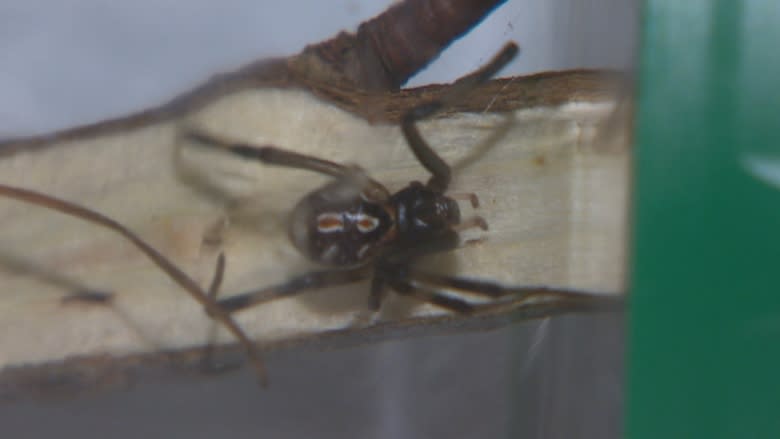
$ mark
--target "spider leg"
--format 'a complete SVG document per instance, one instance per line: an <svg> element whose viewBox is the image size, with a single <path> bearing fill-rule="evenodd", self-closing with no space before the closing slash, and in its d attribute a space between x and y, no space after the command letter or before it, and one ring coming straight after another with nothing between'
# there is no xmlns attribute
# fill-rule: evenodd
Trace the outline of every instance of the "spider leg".
<svg viewBox="0 0 780 439"><path fill-rule="evenodd" d="M452 230L457 231L461 231L473 228L479 228L484 231L488 231L488 225L485 219L480 216L474 216L467 219L456 225L452 226Z"/></svg>
<svg viewBox="0 0 780 439"><path fill-rule="evenodd" d="M209 133L192 128L188 128L182 134L182 138L198 146L225 150L233 154L247 159L256 160L266 164L308 170L336 177L340 177L353 172L353 168L326 160L285 150L272 146L253 145L248 143L235 142L217 137Z"/></svg>
<svg viewBox="0 0 780 439"><path fill-rule="evenodd" d="M385 199L389 198L389 193L383 185L372 179L361 169L355 166L349 166L307 155L297 153L268 145L263 146L231 141L219 138L211 134L192 128L187 128L181 135L183 139L189 141L194 145L209 148L225 150L233 154L246 159L255 160L268 165L280 166L311 171L331 176L338 179L351 181L355 186L366 192L374 199Z"/></svg>
<svg viewBox="0 0 780 439"><path fill-rule="evenodd" d="M518 51L517 45L510 42L504 46L500 52L487 64L473 73L458 80L453 86L453 91L439 100L423 104L408 110L401 118L401 128L409 146L417 159L432 175L427 184L430 188L443 192L447 189L451 180L451 168L430 146L422 137L416 125L417 121L430 117L452 103L459 100L476 86L488 80L513 59Z"/></svg>
<svg viewBox="0 0 780 439"><path fill-rule="evenodd" d="M519 53L519 48L517 44L510 41L504 45L498 53L486 64L481 67L477 70L465 76L460 78L453 84L454 88L449 95L442 99L445 104L449 104L453 102L461 100L464 95L468 93L475 87L489 80L508 64Z"/></svg>
<svg viewBox="0 0 780 439"><path fill-rule="evenodd" d="M426 242L421 243L415 247L407 248L400 247L391 251L378 262L375 275L400 294L414 297L426 302L460 313L471 313L481 305L473 305L462 299L443 294L439 290L455 290L495 299L510 297L518 301L522 301L537 298L553 298L575 302L587 301L594 303L602 298L608 303L613 299L590 293L571 289L543 286L508 286L493 282L436 274L410 267L416 258L433 253L448 251L457 247L459 243L457 231L449 230L448 232Z"/></svg>
<svg viewBox="0 0 780 439"><path fill-rule="evenodd" d="M5 185L0 185L0 196L3 196L43 207L102 226L115 232L127 240L143 253L170 278L187 292L209 313L222 323L241 343L252 360L262 386L267 386L267 376L263 362L258 350L239 325L213 301L208 296L195 281L158 251L137 235L121 224L110 218L97 212L78 205L37 192Z"/></svg>
<svg viewBox="0 0 780 439"><path fill-rule="evenodd" d="M469 314L475 310L474 306L461 299L444 295L432 289L414 284L408 279L397 279L391 282L391 287L399 294L412 297L461 314Z"/></svg>
<svg viewBox="0 0 780 439"><path fill-rule="evenodd" d="M80 290L64 296L61 300L61 304L79 303L83 303L103 305L110 305L114 298L114 293L96 290Z"/></svg>
<svg viewBox="0 0 780 439"><path fill-rule="evenodd" d="M217 364L214 358L214 354L217 331L216 333L217 326L212 324L209 330L208 341L201 360L201 366L204 371L210 373L219 373L240 366L237 364L233 365ZM222 281L224 277L225 263L225 258L224 253L220 253L218 257L213 277L206 295L213 301L216 301Z"/></svg>
<svg viewBox="0 0 780 439"><path fill-rule="evenodd" d="M465 200L470 202L472 208L476 209L480 207L479 197L474 193L448 193L449 197L455 200Z"/></svg>
<svg viewBox="0 0 780 439"><path fill-rule="evenodd" d="M388 286L400 294L414 297L427 302L461 313L467 313L471 311L471 305L462 300L440 294L428 288L419 286L411 282L408 274L410 265L415 259L425 255L453 250L459 246L459 237L456 231L448 230L443 233L429 240L418 243L412 247L402 245L396 248L389 249L387 253L377 261L369 304L370 308L374 311L378 310L385 292L385 286Z"/></svg>
<svg viewBox="0 0 780 439"><path fill-rule="evenodd" d="M497 283L464 278L460 277L443 275L431 273L419 270L411 269L408 274L409 278L421 283L428 285L434 285L438 288L446 288L470 293L488 297L497 298L520 293L516 288L506 287ZM530 286L522 288L530 290Z"/></svg>
<svg viewBox="0 0 780 439"><path fill-rule="evenodd" d="M375 274L372 280L368 304L369 310L373 313L378 312L381 307L381 303L387 294L386 282L384 278L380 276Z"/></svg>
<svg viewBox="0 0 780 439"><path fill-rule="evenodd" d="M353 268L355 269L341 270L317 271L297 276L284 283L235 295L217 302L220 307L224 312L231 313L259 304L271 301L279 298L293 296L310 290L352 283L365 279L369 276L370 272L366 267Z"/></svg>
<svg viewBox="0 0 780 439"><path fill-rule="evenodd" d="M409 269L408 276L411 281L434 287L460 291L492 298L504 298L511 297L513 302L519 303L532 299L544 298L549 299L555 299L572 303L588 303L595 306L602 305L610 306L619 305L622 299L607 295L567 288L538 285L524 285L520 286L504 285L493 282L431 273L419 270Z"/></svg>
<svg viewBox="0 0 780 439"><path fill-rule="evenodd" d="M414 270L410 270L405 273L406 277L400 277L392 281L391 286L398 294L410 296L461 314L469 314L481 309L489 308L492 304L472 304L462 299L442 294L439 290L443 289L456 290L496 299L501 298L511 297L513 303L523 303L532 299L552 299L571 304L611 307L620 306L622 299L600 294L570 289L544 286L505 286L492 282L435 274Z"/></svg>

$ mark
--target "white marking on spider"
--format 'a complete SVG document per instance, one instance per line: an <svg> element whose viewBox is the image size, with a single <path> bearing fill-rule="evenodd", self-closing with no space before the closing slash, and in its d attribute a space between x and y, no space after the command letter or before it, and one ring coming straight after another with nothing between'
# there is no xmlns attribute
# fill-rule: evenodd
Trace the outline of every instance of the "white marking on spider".
<svg viewBox="0 0 780 439"><path fill-rule="evenodd" d="M344 230L344 223L341 214L331 212L328 212L317 215L317 231L324 233L330 233L339 232Z"/></svg>
<svg viewBox="0 0 780 439"><path fill-rule="evenodd" d="M372 245L370 244L364 244L358 251L357 256L359 260L365 259L364 258L364 257L372 247Z"/></svg>
<svg viewBox="0 0 780 439"><path fill-rule="evenodd" d="M323 251L322 255L322 259L327 262L331 263L335 262L335 259L339 256L340 250L339 245L334 243L330 245Z"/></svg>
<svg viewBox="0 0 780 439"><path fill-rule="evenodd" d="M379 219L369 215L361 213L357 215L357 219L356 223L359 231L363 233L368 233L374 230L378 227L380 222Z"/></svg>

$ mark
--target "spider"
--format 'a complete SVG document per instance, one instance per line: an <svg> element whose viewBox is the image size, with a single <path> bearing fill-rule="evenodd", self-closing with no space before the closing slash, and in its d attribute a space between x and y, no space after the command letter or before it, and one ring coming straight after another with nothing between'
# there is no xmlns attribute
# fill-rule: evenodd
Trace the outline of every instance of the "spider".
<svg viewBox="0 0 780 439"><path fill-rule="evenodd" d="M401 119L402 131L414 155L431 174L427 183L413 182L394 194L359 168L287 151L274 147L230 143L196 130L185 130L181 136L203 147L224 149L236 155L268 164L309 170L333 177L331 182L305 196L292 211L289 233L293 245L309 258L331 268L297 276L285 283L216 300L224 271L225 258L220 254L212 283L206 291L176 265L122 224L104 215L79 205L30 190L0 184L0 195L61 212L112 230L131 242L164 272L203 306L206 313L223 324L241 342L255 366L262 385L267 385L264 363L257 348L231 316L235 312L257 304L315 289L341 285L371 278L369 308L377 312L388 288L462 314L474 312L477 308L464 300L442 294L441 289L466 291L491 298L512 297L514 303L537 297L561 299L554 307L592 307L620 305L620 301L607 299L582 291L540 286L506 286L491 282L430 273L414 268L414 261L428 254L453 250L459 246L459 230L476 227L486 230L488 225L480 216L462 220L456 199L469 199L475 208L479 202L474 194L446 194L451 178L451 169L422 138L416 126L417 121L431 116L479 84L488 80L517 54L519 48L510 42L485 66L455 83L451 94L441 100L427 103L411 109ZM109 305L114 293L78 291L64 298L63 303L75 300Z"/></svg>
<svg viewBox="0 0 780 439"><path fill-rule="evenodd" d="M431 174L426 184L414 180L396 193L390 193L386 187L369 176L362 169L269 146L230 142L193 128L183 131L182 138L196 146L224 150L237 156L266 164L307 170L333 177L332 181L306 195L297 204L290 215L288 233L292 244L307 258L329 268L299 275L281 284L239 294L217 301L224 311L231 313L282 297L294 295L310 290L337 286L371 278L368 306L372 312L377 312L388 289L460 313L472 313L476 308L467 301L440 293L440 289L455 289L493 298L519 293L518 289L506 287L494 283L428 273L414 268L414 261L425 255L453 250L460 245L459 231L476 227L487 230L487 222L478 215L462 220L457 199L469 199L475 208L479 205L475 194L445 194L451 181L451 168L424 140L415 124L420 120L432 116L465 92L488 80L516 56L519 47L510 41L486 65L455 83L452 94L441 100L425 103L409 110L401 117L401 128L409 147L417 159ZM545 289L535 288L534 293L548 293Z"/></svg>

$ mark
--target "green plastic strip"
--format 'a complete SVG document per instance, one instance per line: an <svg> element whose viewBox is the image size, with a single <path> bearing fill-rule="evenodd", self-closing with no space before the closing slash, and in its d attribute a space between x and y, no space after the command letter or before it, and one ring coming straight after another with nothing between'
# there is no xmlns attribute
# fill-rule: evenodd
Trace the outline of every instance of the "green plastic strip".
<svg viewBox="0 0 780 439"><path fill-rule="evenodd" d="M630 328L627 437L634 438L780 438L780 1L647 0L644 10L638 100L637 140L635 162L634 230Z"/></svg>

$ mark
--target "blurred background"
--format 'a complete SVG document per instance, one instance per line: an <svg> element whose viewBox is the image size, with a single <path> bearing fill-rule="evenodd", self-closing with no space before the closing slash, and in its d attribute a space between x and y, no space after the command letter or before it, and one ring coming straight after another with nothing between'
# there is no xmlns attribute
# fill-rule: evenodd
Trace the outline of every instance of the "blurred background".
<svg viewBox="0 0 780 439"><path fill-rule="evenodd" d="M217 377L169 379L161 382L139 382L129 391L48 403L22 402L0 408L0 421L8 437L139 437L353 437L392 438L455 437L619 437L622 426L624 333L621 315L568 316L514 325L491 331L403 340L333 351L284 352L270 356L271 390L259 390L250 369ZM206 1L140 0L125 3L100 0L0 0L0 137L41 133L118 116L162 103L214 75L263 57L291 55L342 30L354 31L360 22L384 11L393 1L317 0L257 1L247 0ZM519 42L523 53L502 75L585 67L631 68L636 43L638 0L509 0L410 82L409 86L451 81L483 64L507 39Z"/></svg>
<svg viewBox="0 0 780 439"><path fill-rule="evenodd" d="M388 0L331 0L326 7L316 0L286 0L283 5L275 1L229 0L222 1L190 0L185 5L175 0L139 0L132 2L114 2L103 0L1 0L0 11L0 132L7 136L44 132L118 116L164 102L219 72L230 70L259 58L296 54L306 45L331 37L342 30L354 31L361 22L384 11L393 2ZM632 63L636 29L637 0L509 0L464 38L452 45L439 59L411 80L409 86L451 81L482 65L508 40L518 41L523 52L501 75L584 67L628 68Z"/></svg>

